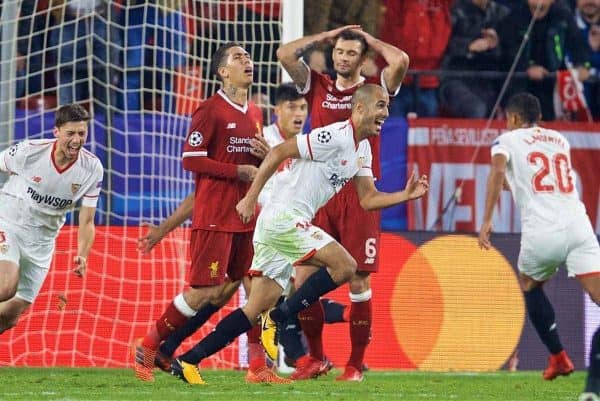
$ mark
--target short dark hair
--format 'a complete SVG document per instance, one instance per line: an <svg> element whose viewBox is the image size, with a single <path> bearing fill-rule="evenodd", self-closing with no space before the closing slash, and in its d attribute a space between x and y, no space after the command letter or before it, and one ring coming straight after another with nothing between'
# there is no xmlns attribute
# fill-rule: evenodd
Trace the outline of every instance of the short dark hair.
<svg viewBox="0 0 600 401"><path fill-rule="evenodd" d="M304 97L304 95L300 94L297 89L295 85L291 83L284 83L277 87L275 91L274 99L275 105L281 104L286 101L295 101Z"/></svg>
<svg viewBox="0 0 600 401"><path fill-rule="evenodd" d="M77 104L68 104L61 107L56 111L55 116L55 127L59 128L63 125L70 122L87 122L90 120L90 116L88 112L81 105Z"/></svg>
<svg viewBox="0 0 600 401"><path fill-rule="evenodd" d="M532 124L539 122L541 115L541 107L538 98L532 94L523 92L524 93L519 93L511 97L507 103L506 109L506 113L517 114L525 123Z"/></svg>
<svg viewBox="0 0 600 401"><path fill-rule="evenodd" d="M334 42L334 47L340 39L347 40L352 40L359 41L362 46L361 56L363 56L369 51L369 46L365 38L362 34L356 32L350 29L342 31L339 35L335 37Z"/></svg>
<svg viewBox="0 0 600 401"><path fill-rule="evenodd" d="M215 75L218 80L223 81L218 72L218 69L224 65L226 61L227 56L228 56L227 52L230 48L237 47L242 47L239 43L235 42L228 42L217 49L213 55L211 61L210 70L211 74Z"/></svg>

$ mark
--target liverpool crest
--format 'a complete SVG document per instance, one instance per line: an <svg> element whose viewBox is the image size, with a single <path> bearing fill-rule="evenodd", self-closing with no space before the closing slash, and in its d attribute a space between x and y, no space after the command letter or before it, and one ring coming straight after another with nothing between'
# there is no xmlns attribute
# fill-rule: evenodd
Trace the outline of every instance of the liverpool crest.
<svg viewBox="0 0 600 401"><path fill-rule="evenodd" d="M81 187L81 184L77 184L73 183L71 185L71 190L74 196L77 192L78 192Z"/></svg>

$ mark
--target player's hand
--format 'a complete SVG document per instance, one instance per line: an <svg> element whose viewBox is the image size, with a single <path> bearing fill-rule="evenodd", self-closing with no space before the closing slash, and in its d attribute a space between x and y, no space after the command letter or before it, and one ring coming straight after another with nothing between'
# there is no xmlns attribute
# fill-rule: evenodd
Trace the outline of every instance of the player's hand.
<svg viewBox="0 0 600 401"><path fill-rule="evenodd" d="M542 81L549 73L547 69L541 66L537 65L533 65L528 68L526 72L529 78L530 79L536 81Z"/></svg>
<svg viewBox="0 0 600 401"><path fill-rule="evenodd" d="M497 47L499 42L499 38L497 33L494 29L490 28L486 29L482 29L482 35L488 42L489 49L492 49Z"/></svg>
<svg viewBox="0 0 600 401"><path fill-rule="evenodd" d="M492 224L490 220L489 222L484 222L481 227L479 232L478 243L480 248L483 249L487 250L491 249L491 247L490 236L492 228Z"/></svg>
<svg viewBox="0 0 600 401"><path fill-rule="evenodd" d="M81 256L75 256L73 260L75 267L73 271L77 276L82 277L85 275L87 266L87 261L85 257Z"/></svg>
<svg viewBox="0 0 600 401"><path fill-rule="evenodd" d="M254 179L258 170L258 168L252 165L238 165L237 167L237 171L238 177L239 179L245 182L252 182Z"/></svg>
<svg viewBox="0 0 600 401"><path fill-rule="evenodd" d="M253 218L256 207L256 201L251 200L245 197L236 204L236 209L243 223L246 224Z"/></svg>
<svg viewBox="0 0 600 401"><path fill-rule="evenodd" d="M351 25L348 25L344 26L328 31L322 33L323 37L322 36L322 40L331 40L338 36L342 31L350 29L355 30L362 30L362 29L361 25L355 24Z"/></svg>
<svg viewBox="0 0 600 401"><path fill-rule="evenodd" d="M142 226L148 229L145 235L138 238L137 243L137 247L138 251L145 255L146 254L150 253L154 246L158 243L164 238L165 234L161 227L148 222L143 222Z"/></svg>
<svg viewBox="0 0 600 401"><path fill-rule="evenodd" d="M255 138L252 138L250 142L251 146L250 153L254 156L264 160L267 154L270 150L270 146L267 142L262 134L256 134Z"/></svg>
<svg viewBox="0 0 600 401"><path fill-rule="evenodd" d="M418 179L417 177L414 171L413 171L410 176L405 187L405 193L407 196L408 200L416 199L421 197L428 192L429 187L428 180L426 175L421 175Z"/></svg>
<svg viewBox="0 0 600 401"><path fill-rule="evenodd" d="M487 39L485 38L478 38L471 42L468 47L468 50L473 53L477 53L484 52L490 49L489 43Z"/></svg>

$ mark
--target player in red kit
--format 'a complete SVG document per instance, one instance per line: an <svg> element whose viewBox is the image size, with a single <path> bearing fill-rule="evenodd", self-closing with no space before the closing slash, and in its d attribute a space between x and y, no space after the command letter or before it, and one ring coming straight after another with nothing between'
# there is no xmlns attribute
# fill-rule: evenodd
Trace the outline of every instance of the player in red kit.
<svg viewBox="0 0 600 401"><path fill-rule="evenodd" d="M351 98L356 89L366 83L381 84L391 96L397 93L408 68L409 58L402 50L379 40L361 30L359 26L351 25L295 40L278 48L277 57L296 85L300 93L304 94L309 104L312 129L349 118L351 113ZM352 351L344 373L336 379L347 381L361 381L364 353L370 340L372 316L370 274L378 270L378 254L380 231L380 215L378 211L366 211L361 208L357 194L352 185L348 185L317 213L313 222L337 239L350 253L358 264L357 271L350 283L350 334ZM327 372L322 343L323 311L321 302L316 302L298 316L308 341L311 354L298 359L296 372L292 375L293 379L307 379ZM304 51L318 43L333 40L332 57L337 78L332 80L326 75L310 69L300 57ZM378 53L387 62L379 77L367 78L360 75L362 66L366 59L369 47ZM379 136L369 138L373 156L373 177L380 176L379 155ZM303 266L296 269L296 285L300 286L317 269L313 266Z"/></svg>
<svg viewBox="0 0 600 401"><path fill-rule="evenodd" d="M235 210L235 205L245 194L268 147L264 148L257 145L262 131L262 119L260 109L247 101L248 90L253 81L253 65L250 55L237 43L228 43L218 48L212 59L211 70L222 82L222 89L202 103L194 113L183 151L183 168L195 174L195 189L190 246L191 256L191 268L189 278L189 289L176 296L136 349L135 374L142 381L154 380L152 371L158 347L168 336L198 313L205 313L204 308L215 308L234 293L251 264L253 254L252 239L254 224L242 224ZM197 367L183 363L181 370L193 376Z"/></svg>

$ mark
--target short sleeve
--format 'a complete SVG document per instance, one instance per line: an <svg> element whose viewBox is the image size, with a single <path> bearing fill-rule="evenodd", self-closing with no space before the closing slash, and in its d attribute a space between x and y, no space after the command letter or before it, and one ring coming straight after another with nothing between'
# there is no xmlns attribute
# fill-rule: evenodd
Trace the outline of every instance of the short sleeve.
<svg viewBox="0 0 600 401"><path fill-rule="evenodd" d="M507 139L505 135L500 135L502 136L497 137L495 141L492 143L491 148L491 155L492 157L498 154L501 154L505 156L507 160L507 162L510 161L510 153Z"/></svg>
<svg viewBox="0 0 600 401"><path fill-rule="evenodd" d="M360 142L358 152L359 169L355 176L362 176L373 177L372 164L372 153L369 141L368 140L364 140Z"/></svg>
<svg viewBox="0 0 600 401"><path fill-rule="evenodd" d="M29 146L28 142L24 141L13 145L1 152L0 153L0 170L12 174L20 174L24 167L27 156L27 149Z"/></svg>
<svg viewBox="0 0 600 401"><path fill-rule="evenodd" d="M340 133L336 133L329 127L323 127L312 130L308 135L296 135L300 158L318 161L326 161L333 157L335 153L339 151L341 144L340 140L342 136Z"/></svg>
<svg viewBox="0 0 600 401"><path fill-rule="evenodd" d="M202 104L193 115L191 125L183 147L183 158L190 157L207 156L207 150L215 129L215 117L213 116L209 107L203 107Z"/></svg>
<svg viewBox="0 0 600 401"><path fill-rule="evenodd" d="M92 179L92 184L89 189L84 195L82 199L82 206L89 207L96 207L102 187L103 181L104 170L102 164L98 160Z"/></svg>

